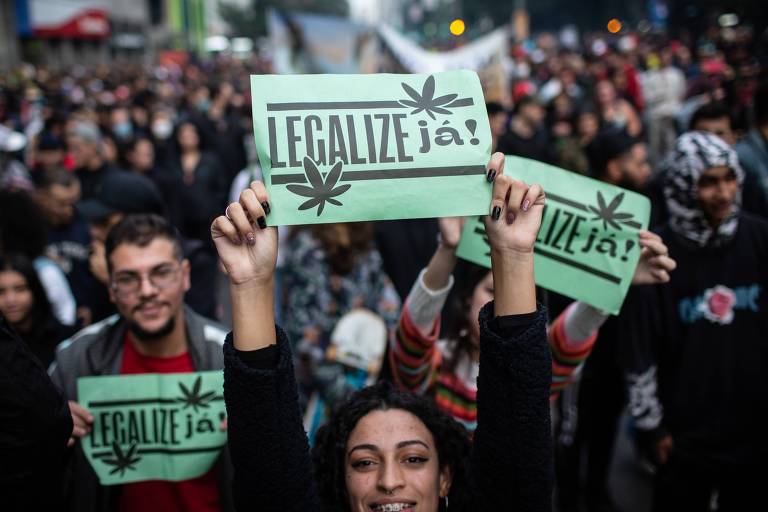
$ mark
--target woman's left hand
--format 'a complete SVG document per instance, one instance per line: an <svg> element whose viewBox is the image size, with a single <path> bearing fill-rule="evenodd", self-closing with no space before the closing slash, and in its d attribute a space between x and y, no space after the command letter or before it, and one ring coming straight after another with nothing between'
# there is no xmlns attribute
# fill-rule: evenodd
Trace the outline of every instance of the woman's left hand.
<svg viewBox="0 0 768 512"><path fill-rule="evenodd" d="M496 152L492 157L489 167L490 172L497 171L493 187L493 196L489 215L485 217L485 225L492 251L498 254L529 255L533 253L535 241L541 224L545 198L544 190L537 184L529 185L504 174L504 155Z"/></svg>

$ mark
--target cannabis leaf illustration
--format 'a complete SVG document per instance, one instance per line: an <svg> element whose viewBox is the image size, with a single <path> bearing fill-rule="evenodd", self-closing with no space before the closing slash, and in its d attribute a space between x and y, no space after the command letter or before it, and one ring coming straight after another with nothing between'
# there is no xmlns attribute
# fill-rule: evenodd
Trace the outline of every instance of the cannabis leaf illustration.
<svg viewBox="0 0 768 512"><path fill-rule="evenodd" d="M609 225L616 229L621 230L620 224L625 224L633 222L634 215L630 213L624 213L616 211L625 197L623 192L614 197L610 204L606 204L605 199L601 192L597 191L597 208L589 205L589 208L596 216L590 220L602 220L605 231Z"/></svg>
<svg viewBox="0 0 768 512"><path fill-rule="evenodd" d="M452 112L443 107L447 105L457 98L458 94L450 94L434 98L435 88L435 81L434 76L429 76L423 85L421 95L407 84L403 82L401 84L406 93L413 99L411 100L405 99L398 102L403 105L414 108L411 114L417 114L424 110L433 120L436 119L433 113L446 114L450 115Z"/></svg>
<svg viewBox="0 0 768 512"><path fill-rule="evenodd" d="M127 469L136 470L135 464L141 460L141 457L136 455L137 444L133 443L129 448L127 452L124 453L117 442L113 442L112 447L114 454L114 458L104 459L103 462L108 465L114 467L109 474L114 474L119 472L121 477L122 477Z"/></svg>
<svg viewBox="0 0 768 512"><path fill-rule="evenodd" d="M201 394L200 395L201 385L201 378L199 375L194 383L193 387L191 392L181 381L179 384L183 397L177 398L176 400L185 404L183 408L185 409L191 406L196 413L198 411L198 407L203 408L209 408L209 402L214 398L215 392L211 391Z"/></svg>
<svg viewBox="0 0 768 512"><path fill-rule="evenodd" d="M304 210L318 206L317 214L318 218L322 213L327 202L337 206L343 206L343 203L334 198L346 192L352 185L344 185L335 187L341 175L342 166L342 162L336 162L328 173L326 179L324 180L315 163L310 158L305 156L303 160L303 164L306 176L311 186L292 184L285 187L290 191L298 195L311 198L303 203L297 209Z"/></svg>

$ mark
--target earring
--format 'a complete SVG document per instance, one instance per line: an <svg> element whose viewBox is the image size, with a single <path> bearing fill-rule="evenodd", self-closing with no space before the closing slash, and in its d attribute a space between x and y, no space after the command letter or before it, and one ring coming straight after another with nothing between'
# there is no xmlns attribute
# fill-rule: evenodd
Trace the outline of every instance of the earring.
<svg viewBox="0 0 768 512"><path fill-rule="evenodd" d="M449 505L449 500L447 495L443 498L445 498L445 509L447 512Z"/></svg>

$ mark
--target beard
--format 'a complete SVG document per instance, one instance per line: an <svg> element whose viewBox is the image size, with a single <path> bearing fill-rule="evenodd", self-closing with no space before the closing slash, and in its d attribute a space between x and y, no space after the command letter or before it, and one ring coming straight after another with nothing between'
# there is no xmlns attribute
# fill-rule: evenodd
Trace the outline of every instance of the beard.
<svg viewBox="0 0 768 512"><path fill-rule="evenodd" d="M171 333L175 326L175 317L170 317L166 323L157 330L151 331L146 330L134 322L130 322L128 325L129 330L137 340L144 342L157 340L165 337Z"/></svg>

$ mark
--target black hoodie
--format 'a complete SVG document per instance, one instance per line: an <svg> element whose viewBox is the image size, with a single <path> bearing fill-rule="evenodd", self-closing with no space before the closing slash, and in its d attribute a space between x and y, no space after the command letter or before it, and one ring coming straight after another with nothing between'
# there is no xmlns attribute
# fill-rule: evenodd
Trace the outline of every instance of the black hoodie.
<svg viewBox="0 0 768 512"><path fill-rule="evenodd" d="M719 247L700 247L666 227L659 231L678 265L667 284L636 288L631 291L620 318L633 348L628 376L630 408L639 429L652 439L658 439L667 432L673 436L675 453L707 468L725 468L755 464L768 454L768 438L765 434L765 420L768 416L768 268L768 222L745 214L740 214L735 237Z"/></svg>

